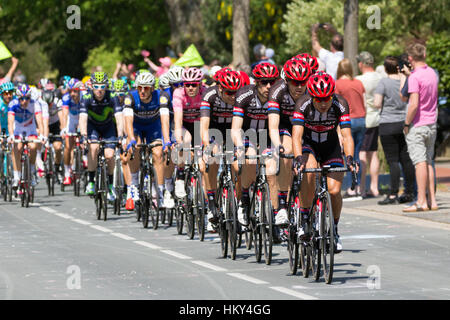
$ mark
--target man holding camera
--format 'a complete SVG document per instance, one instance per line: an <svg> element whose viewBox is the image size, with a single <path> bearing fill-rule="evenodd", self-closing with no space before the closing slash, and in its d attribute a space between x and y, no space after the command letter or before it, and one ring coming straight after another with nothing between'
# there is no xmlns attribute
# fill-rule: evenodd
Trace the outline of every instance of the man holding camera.
<svg viewBox="0 0 450 320"><path fill-rule="evenodd" d="M323 23L317 23L312 26L312 46L313 50L317 53L319 58L325 63L326 71L329 74L336 80L337 72L337 68L339 63L344 57L344 53L343 36L337 32L337 30L329 23L321 24ZM322 47L319 42L317 33L320 28L330 32L333 36L330 45L330 51Z"/></svg>

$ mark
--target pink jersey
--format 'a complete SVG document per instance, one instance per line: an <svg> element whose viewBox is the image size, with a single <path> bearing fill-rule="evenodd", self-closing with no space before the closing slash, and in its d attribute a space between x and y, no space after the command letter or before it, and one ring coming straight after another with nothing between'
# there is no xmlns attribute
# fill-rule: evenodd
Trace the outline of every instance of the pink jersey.
<svg viewBox="0 0 450 320"><path fill-rule="evenodd" d="M173 93L172 105L174 112L183 112L183 122L192 123L200 120L200 106L202 99L202 95L206 88L202 85L197 96L192 98L187 95L183 87L177 88Z"/></svg>

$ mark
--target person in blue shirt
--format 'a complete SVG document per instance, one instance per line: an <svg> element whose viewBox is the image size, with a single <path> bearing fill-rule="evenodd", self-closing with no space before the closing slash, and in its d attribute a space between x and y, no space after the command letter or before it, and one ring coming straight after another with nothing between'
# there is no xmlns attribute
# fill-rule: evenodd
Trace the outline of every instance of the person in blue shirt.
<svg viewBox="0 0 450 320"><path fill-rule="evenodd" d="M10 81L0 84L0 132L5 130L7 135L8 133L8 105L14 98L15 89L14 84Z"/></svg>

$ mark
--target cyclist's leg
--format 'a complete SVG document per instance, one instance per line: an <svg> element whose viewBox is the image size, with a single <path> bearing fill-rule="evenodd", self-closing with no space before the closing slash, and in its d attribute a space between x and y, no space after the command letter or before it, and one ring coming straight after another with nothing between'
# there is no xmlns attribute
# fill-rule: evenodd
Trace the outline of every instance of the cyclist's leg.
<svg viewBox="0 0 450 320"><path fill-rule="evenodd" d="M86 194L93 194L94 192L95 184L94 179L95 181L95 175L97 167L97 157L99 149L99 144L89 144L88 147L88 185L86 189ZM99 140L99 134L92 124L88 120L87 130L88 140Z"/></svg>
<svg viewBox="0 0 450 320"><path fill-rule="evenodd" d="M305 229L307 225L309 218L309 214L315 194L316 182L316 177L314 173L305 173L303 177L300 190L300 212L301 216L302 228L299 233L300 236L304 235L306 231ZM309 169L318 167L318 163L316 157L315 151L311 146L304 144L302 150L303 157L307 158L305 168Z"/></svg>
<svg viewBox="0 0 450 320"><path fill-rule="evenodd" d="M278 192L278 210L276 217L276 224L285 224L288 222L287 209L286 210L288 193L292 180L292 160L290 159L280 158L280 171L278 177L277 176L279 189ZM284 148L284 154L292 154L292 138L290 134L287 130L280 131L281 137L281 142Z"/></svg>
<svg viewBox="0 0 450 320"><path fill-rule="evenodd" d="M206 198L208 202L208 218L211 222L216 223L218 222L217 215L216 205L215 201L215 197L217 186L217 176L219 165L215 158L211 159L209 162L209 168L207 173L206 170L206 165L203 158L199 160L199 166L202 173L204 184L205 186ZM218 153L219 149L215 143L212 150L213 154Z"/></svg>
<svg viewBox="0 0 450 320"><path fill-rule="evenodd" d="M13 144L12 153L13 171L14 179L13 183L13 187L17 187L21 176L21 155L23 147L22 143L15 143ZM18 134L17 136L16 134L16 138L19 138Z"/></svg>
<svg viewBox="0 0 450 320"><path fill-rule="evenodd" d="M65 140L64 157L63 157L65 172L65 180L69 179L70 181L70 169L73 168L72 161L72 152L74 147L75 141L75 137L66 137ZM69 180L68 182L67 180L68 184L70 184Z"/></svg>
<svg viewBox="0 0 450 320"><path fill-rule="evenodd" d="M189 153L182 152L182 150L178 153L177 170L177 175L175 183L175 194L178 198L182 198L186 196L186 192L184 184L185 175L184 174L184 168L185 160L189 160L193 161L193 159ZM192 140L192 136L190 130L182 127L183 133L183 141L182 148L190 148Z"/></svg>

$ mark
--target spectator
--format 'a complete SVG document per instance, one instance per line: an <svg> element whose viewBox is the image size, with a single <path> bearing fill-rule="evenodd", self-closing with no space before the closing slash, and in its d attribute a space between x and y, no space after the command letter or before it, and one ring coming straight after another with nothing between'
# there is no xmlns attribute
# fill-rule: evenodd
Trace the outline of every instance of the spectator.
<svg viewBox="0 0 450 320"><path fill-rule="evenodd" d="M5 82L12 81L14 73L15 72L18 65L19 61L16 57L12 56L11 59L12 63L10 68L6 74L2 79L1 77L3 76L3 70L1 70L2 72L0 72L0 84Z"/></svg>
<svg viewBox="0 0 450 320"><path fill-rule="evenodd" d="M328 23L324 24L318 24L318 23L312 26L312 46L313 50L317 53L318 57L325 63L326 72L331 75L334 79L338 79L337 74L337 70L339 62L344 58L343 47L343 36L337 32L337 31L332 25ZM318 38L317 33L320 27L329 32L333 35L330 45L330 50L324 49L320 44Z"/></svg>
<svg viewBox="0 0 450 320"><path fill-rule="evenodd" d="M362 74L355 78L362 82L365 90L365 101L366 113L365 122L366 130L360 153L361 169L361 180L362 194L363 198L379 197L378 180L380 164L377 153L378 147L378 134L380 114L380 109L374 107L374 92L379 82L382 78L382 75L374 70L374 60L372 55L368 51L364 51L355 57L358 63L358 67ZM369 169L371 179L370 186L370 192L366 192L366 173L368 165L371 168Z"/></svg>
<svg viewBox="0 0 450 320"><path fill-rule="evenodd" d="M267 62L271 63L272 64L276 64L274 60L273 61L274 54L275 56L275 51L271 48L267 48L265 52L265 58L267 58Z"/></svg>
<svg viewBox="0 0 450 320"><path fill-rule="evenodd" d="M157 77L158 77L167 72L172 64L172 60L169 57L165 56L167 57L159 58L160 66L155 65L148 57L144 57L144 60L154 72L156 72Z"/></svg>
<svg viewBox="0 0 450 320"><path fill-rule="evenodd" d="M418 189L417 202L411 206L402 210L405 212L410 212L434 210L438 210L435 194L435 190L434 171L432 165L432 161L437 130L436 124L437 118L438 78L434 70L425 63L426 53L426 47L418 43L408 45L406 52L408 56L408 60L411 65L413 70L408 79L408 83L409 103L404 128L409 155L415 167L416 180Z"/></svg>
<svg viewBox="0 0 450 320"><path fill-rule="evenodd" d="M407 203L414 200L414 167L408 154L406 142L403 132L403 127L406 116L406 104L399 95L400 83L401 76L398 71L398 58L391 56L387 56L384 62L384 69L389 77L380 80L375 90L374 99L374 107L381 109L380 116L379 133L381 142L390 170L390 191L384 200L377 202L381 205L399 203ZM399 163L401 163L403 174L405 181L405 192L398 198L400 179L400 168Z"/></svg>
<svg viewBox="0 0 450 320"><path fill-rule="evenodd" d="M361 81L353 78L353 70L349 59L344 59L339 62L337 71L336 92L344 97L347 101L349 105L351 122L351 129L355 147L354 158L356 162L359 162L359 154L363 140L365 131L365 121L366 111L364 105L364 87ZM353 191L349 188L344 197L348 197L359 196L361 192L359 191L360 186L358 186L357 190Z"/></svg>

